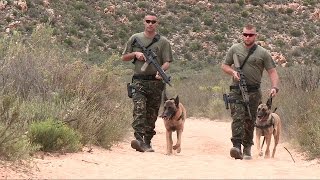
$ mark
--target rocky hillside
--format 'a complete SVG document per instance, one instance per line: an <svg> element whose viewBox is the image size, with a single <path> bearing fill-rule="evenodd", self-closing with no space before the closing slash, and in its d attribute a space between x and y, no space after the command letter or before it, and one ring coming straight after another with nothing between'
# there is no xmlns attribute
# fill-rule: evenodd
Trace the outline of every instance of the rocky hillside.
<svg viewBox="0 0 320 180"><path fill-rule="evenodd" d="M54 34L60 43L64 44L66 48L74 49L87 60L96 63L104 61L105 57L113 53L121 53L126 41L131 34L143 30L142 20L145 10L151 10L160 15L161 25L159 32L170 39L173 46L175 58L184 61L197 61L215 64L222 60L228 47L233 43L238 41L241 34L241 27L247 23L257 24L260 44L268 49L279 63L283 66L302 63L309 64L320 64L320 3L316 0L205 0L201 1L195 0L154 0L150 1L136 0L43 0L0 0L0 36L10 35L17 30L28 36L35 30L38 24L46 23L54 28Z"/></svg>

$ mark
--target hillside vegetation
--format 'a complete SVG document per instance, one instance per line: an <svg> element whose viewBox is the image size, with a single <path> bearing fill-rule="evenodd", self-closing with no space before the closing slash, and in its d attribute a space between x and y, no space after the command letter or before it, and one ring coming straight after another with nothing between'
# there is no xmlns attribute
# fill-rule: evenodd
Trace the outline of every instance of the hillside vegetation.
<svg viewBox="0 0 320 180"><path fill-rule="evenodd" d="M243 25L247 23L253 23L258 27L259 39L262 45L272 52L276 60L281 60L280 64L288 62L288 65L295 63L319 63L320 51L319 43L320 27L320 3L315 0L206 0L202 1L192 0L157 0L153 1L113 0L106 1L100 0L70 0L66 1L62 0L2 0L0 7L1 18L0 25L2 30L1 35L11 34L15 31L20 31L26 34L31 34L40 23L48 23L54 30L54 36L66 47L77 50L80 55L90 62L99 63L103 62L106 55L122 52L124 45L129 36L136 32L143 31L141 21L145 11L150 10L160 15L161 25L159 32L171 40L174 51L175 59L193 61L201 61L215 64L221 61L228 47L238 39Z"/></svg>
<svg viewBox="0 0 320 180"><path fill-rule="evenodd" d="M320 53L320 4L315 0L270 0L218 0L206 1L186 0L182 1L166 0L155 1L115 0L110 1L94 0L67 0L35 0L23 1L1 0L0 5L0 84L2 88L0 92L0 159L11 160L24 158L39 150L53 152L76 152L84 146L97 145L108 148L131 132L132 112L132 103L126 94L126 82L131 81L131 63L121 63L120 55L129 36L143 30L142 19L146 10L152 10L160 15L161 24L159 32L170 39L174 52L174 61L168 72L172 77L173 86L166 89L169 97L178 95L188 110L188 116L230 120L221 95L228 92L230 80L220 69L219 64L223 59L227 49L234 43L240 40L242 26L247 23L257 24L259 35L259 43L270 51L278 64L277 68L281 79L280 91L273 104L283 121L283 137L298 146L312 158L320 157L320 133L319 125L320 107L319 97L320 73L319 63ZM265 76L262 83L264 97L265 101L271 85Z"/></svg>

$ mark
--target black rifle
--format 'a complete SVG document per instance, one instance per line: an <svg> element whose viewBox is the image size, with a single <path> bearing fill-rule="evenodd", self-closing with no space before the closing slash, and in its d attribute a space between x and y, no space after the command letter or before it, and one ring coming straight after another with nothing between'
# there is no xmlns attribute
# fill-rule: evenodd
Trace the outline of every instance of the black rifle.
<svg viewBox="0 0 320 180"><path fill-rule="evenodd" d="M238 72L240 77L239 86L242 96L243 100L248 112L250 120L252 120L252 116L250 111L249 100L249 96L247 86L247 84L245 80L245 77L241 69L237 54L233 54L233 58L235 67L237 72Z"/></svg>
<svg viewBox="0 0 320 180"><path fill-rule="evenodd" d="M155 68L156 68L162 78L165 82L166 83L171 86L170 81L171 77L170 76L168 77L164 71L158 63L156 59L157 55L150 49L145 48L142 43L138 38L135 38L132 44L136 44L138 48L142 49L142 53L143 53L146 59L146 61L144 65L142 66L141 71L145 71L149 64L153 64Z"/></svg>

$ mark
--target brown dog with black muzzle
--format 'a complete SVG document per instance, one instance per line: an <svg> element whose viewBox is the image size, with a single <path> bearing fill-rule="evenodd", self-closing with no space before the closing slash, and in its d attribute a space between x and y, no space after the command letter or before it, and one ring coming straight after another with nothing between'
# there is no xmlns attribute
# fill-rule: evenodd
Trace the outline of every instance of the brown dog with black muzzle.
<svg viewBox="0 0 320 180"><path fill-rule="evenodd" d="M179 97L168 99L165 95L164 100L164 106L162 115L159 117L163 117L164 123L166 129L166 133L167 155L171 155L174 149L175 150L179 153L181 152L181 145L182 133L184 129L184 125L186 117L186 110L182 103L179 102ZM177 133L177 141L175 145L173 147L173 143L172 134L175 130Z"/></svg>
<svg viewBox="0 0 320 180"><path fill-rule="evenodd" d="M264 158L270 158L270 146L272 134L274 137L274 145L272 155L271 157L274 158L276 150L277 144L278 146L281 130L281 121L279 116L275 113L274 113L276 109L272 113L271 110L272 98L270 97L267 102L266 104L260 104L257 109L256 128L256 144L259 155L259 156L263 156L262 147L260 147L260 140L261 136L264 136L264 140L266 143L267 148L266 146L265 154ZM263 146L264 142L263 141L262 146Z"/></svg>

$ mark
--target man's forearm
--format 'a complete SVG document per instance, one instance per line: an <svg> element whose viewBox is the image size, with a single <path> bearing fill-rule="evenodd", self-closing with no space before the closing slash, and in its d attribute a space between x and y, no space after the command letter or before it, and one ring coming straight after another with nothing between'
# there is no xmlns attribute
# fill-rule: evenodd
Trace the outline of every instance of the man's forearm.
<svg viewBox="0 0 320 180"><path fill-rule="evenodd" d="M233 76L233 75L235 71L231 66L224 64L222 64L221 67L224 72L232 76Z"/></svg>
<svg viewBox="0 0 320 180"><path fill-rule="evenodd" d="M122 60L125 61L129 61L135 58L136 54L135 56L135 52L131 52L133 53L128 53L122 56Z"/></svg>
<svg viewBox="0 0 320 180"><path fill-rule="evenodd" d="M169 62L165 62L161 67L164 71L168 70L170 65L170 63Z"/></svg>
<svg viewBox="0 0 320 180"><path fill-rule="evenodd" d="M268 70L268 72L271 82L272 87L274 87L278 88L279 78L278 74L275 68Z"/></svg>

